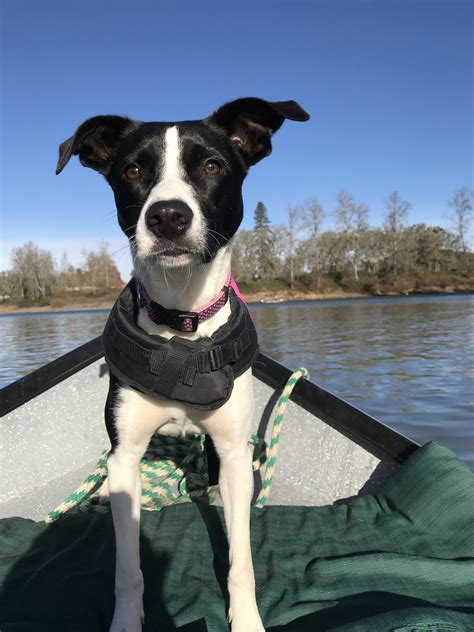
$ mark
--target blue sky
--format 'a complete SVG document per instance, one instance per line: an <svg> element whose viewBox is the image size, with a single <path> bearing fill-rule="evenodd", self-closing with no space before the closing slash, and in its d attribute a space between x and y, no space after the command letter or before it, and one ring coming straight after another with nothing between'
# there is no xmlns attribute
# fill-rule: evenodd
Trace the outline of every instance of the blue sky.
<svg viewBox="0 0 474 632"><path fill-rule="evenodd" d="M342 188L369 205L371 224L381 224L384 197L395 188L413 205L409 221L448 226L447 201L456 187L472 184L472 32L473 4L469 1L392 0L219 2L210 0L163 2L3 0L2 201L2 254L0 268L8 268L10 249L30 239L52 251L58 260L65 249L74 263L79 263L82 248L94 248L101 239L108 240L124 277L131 268L125 240L116 224L112 194L102 177L73 160L59 177L54 175L58 146L86 117L102 113L124 114L142 120L177 120L204 117L223 102L243 96L256 96L273 100L296 99L313 116L309 124L287 122L274 139L272 155L254 167L245 184L246 227L251 227L253 210L260 199L265 203L275 224L284 221L287 206L317 195L328 212L334 208L336 195Z"/></svg>

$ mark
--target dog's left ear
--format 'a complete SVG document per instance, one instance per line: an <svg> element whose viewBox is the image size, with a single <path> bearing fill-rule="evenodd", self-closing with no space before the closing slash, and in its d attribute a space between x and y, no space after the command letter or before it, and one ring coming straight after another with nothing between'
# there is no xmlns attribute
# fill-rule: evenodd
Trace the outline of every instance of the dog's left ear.
<svg viewBox="0 0 474 632"><path fill-rule="evenodd" d="M56 169L56 174L60 174L73 155L78 155L82 165L93 169L106 176L110 169L114 150L123 136L137 125L136 121L124 117L112 115L101 115L88 119L78 128L73 136L62 143L59 149L59 158Z"/></svg>
<svg viewBox="0 0 474 632"><path fill-rule="evenodd" d="M271 139L272 134L278 130L286 119L297 121L307 121L310 117L296 101L271 102L256 98L243 98L225 104L206 120L211 123L225 129L230 139L238 148L248 165L253 165L270 154L272 150Z"/></svg>

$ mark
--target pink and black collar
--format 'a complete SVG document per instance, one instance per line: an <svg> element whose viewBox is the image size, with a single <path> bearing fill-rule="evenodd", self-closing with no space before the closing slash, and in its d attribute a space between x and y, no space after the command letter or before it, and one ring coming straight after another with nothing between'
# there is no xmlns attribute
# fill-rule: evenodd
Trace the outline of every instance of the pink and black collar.
<svg viewBox="0 0 474 632"><path fill-rule="evenodd" d="M228 301L230 287L234 287L234 282L230 273L225 285L216 297L208 303L196 311L189 311L189 312L166 308L152 300L149 296L144 286L137 277L132 277L130 285L135 292L139 306L146 309L148 317L157 325L164 325L180 332L193 332L197 331L198 325L215 315Z"/></svg>

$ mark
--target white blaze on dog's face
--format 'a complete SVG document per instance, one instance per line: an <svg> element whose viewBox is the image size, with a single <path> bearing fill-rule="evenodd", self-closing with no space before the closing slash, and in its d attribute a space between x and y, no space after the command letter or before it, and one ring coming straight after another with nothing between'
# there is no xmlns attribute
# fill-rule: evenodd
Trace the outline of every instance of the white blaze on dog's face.
<svg viewBox="0 0 474 632"><path fill-rule="evenodd" d="M243 215L242 184L250 166L271 153L271 136L282 124L285 119L304 121L310 117L295 101L272 103L260 99L244 98L224 105L206 120L172 123L143 123L116 116L98 116L83 123L74 135L61 145L57 173L61 172L73 153L79 155L81 163L102 173L113 189L121 228L129 238L134 255L143 265L180 266L211 261L219 250L227 244L239 227Z"/></svg>
<svg viewBox="0 0 474 632"><path fill-rule="evenodd" d="M163 266L170 267L186 265L196 260L196 254L204 251L206 247L206 235L207 227L199 201L191 184L186 179L186 174L181 158L181 145L178 126L171 126L164 132L164 149L163 153L161 179L151 190L138 219L135 236L132 246L137 257L143 261L160 253L160 261Z"/></svg>

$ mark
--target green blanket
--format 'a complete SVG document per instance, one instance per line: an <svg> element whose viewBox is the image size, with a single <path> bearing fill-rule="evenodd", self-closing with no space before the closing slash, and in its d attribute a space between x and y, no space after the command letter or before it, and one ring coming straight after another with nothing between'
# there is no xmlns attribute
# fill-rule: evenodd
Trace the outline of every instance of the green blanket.
<svg viewBox="0 0 474 632"><path fill-rule="evenodd" d="M252 539L259 606L266 629L272 632L316 632L326 630L345 632L429 632L474 631L474 476L449 450L431 442L418 450L376 495L362 497L346 505L316 508L274 507L252 510ZM113 613L114 537L110 514L78 514L63 517L51 526L19 518L0 520L0 581L2 585L0 632L106 632ZM145 583L145 632L226 632L227 547L220 509L195 503L142 513L141 552Z"/></svg>

